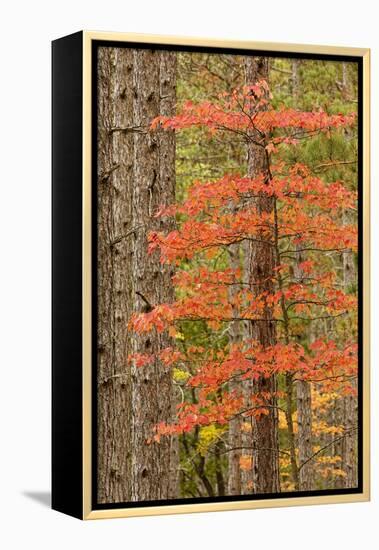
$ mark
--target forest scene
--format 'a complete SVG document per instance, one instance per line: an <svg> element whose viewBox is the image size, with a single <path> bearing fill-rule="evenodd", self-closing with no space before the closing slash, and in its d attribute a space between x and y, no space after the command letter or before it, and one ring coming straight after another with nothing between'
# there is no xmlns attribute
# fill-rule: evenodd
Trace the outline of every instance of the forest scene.
<svg viewBox="0 0 379 550"><path fill-rule="evenodd" d="M97 503L113 503L208 498L351 489L358 485L358 63L301 57L243 55L228 53L100 46L97 57Z"/></svg>

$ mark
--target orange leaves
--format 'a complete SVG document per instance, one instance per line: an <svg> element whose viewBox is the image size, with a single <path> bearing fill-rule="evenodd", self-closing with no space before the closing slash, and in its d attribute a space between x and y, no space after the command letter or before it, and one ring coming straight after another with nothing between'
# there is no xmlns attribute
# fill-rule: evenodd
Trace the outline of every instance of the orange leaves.
<svg viewBox="0 0 379 550"><path fill-rule="evenodd" d="M306 367L303 348L299 345L294 343L286 344L279 343L265 349L257 342L253 340L231 346L230 350L216 358L205 360L196 374L189 379L188 384L192 387L203 388L203 396L211 394L231 380L242 382L247 379L256 380L262 377L268 378L275 373L293 372Z"/></svg>
<svg viewBox="0 0 379 550"><path fill-rule="evenodd" d="M230 208L231 203L237 204L246 197L254 198L262 194L275 197L289 205L293 203L314 206L328 211L340 209L355 209L357 197L355 192L350 191L340 182L325 183L322 179L305 173L306 167L299 165L287 175L281 173L282 166L271 167L272 178L268 181L263 173L255 178L242 177L237 174L227 174L218 180L206 182L195 181L189 189L187 199L180 204L162 207L156 212L156 216L173 216L177 214L182 214L191 218L205 214L211 215L216 208L217 214L223 208Z"/></svg>
<svg viewBox="0 0 379 550"><path fill-rule="evenodd" d="M173 321L174 317L171 305L167 304L160 304L151 311L147 313L133 313L129 322L129 327L139 333L149 332L155 328L158 332L163 332L168 322Z"/></svg>
<svg viewBox="0 0 379 550"><path fill-rule="evenodd" d="M290 167L279 163L266 168L254 179L231 174L226 175L216 181L205 182L195 181L188 191L188 197L180 204L161 207L155 216L185 216L180 228L167 234L153 233L149 234L149 251L160 250L162 262L178 263L184 259L189 260L200 253L209 259L217 253L216 249L246 240L258 240L273 243L276 229L279 233L279 239L290 239L295 245L305 243L321 250L356 249L357 243L356 226L341 225L334 214L343 209L356 209L357 194L350 191L340 182L327 183L320 178L313 176L307 166L297 163ZM204 102L198 105L190 101L184 103L181 113L171 118L159 117L152 122L153 129L160 125L164 128L179 129L197 126L205 127L213 131L236 131L239 135L246 133L246 139L264 147L269 152L277 149L281 144L296 145L299 131L302 138L309 135L355 124L355 115L329 115L323 111L313 112L303 112L285 108L273 110L269 103L271 96L267 83L263 80L252 86L245 86L228 94L222 93L217 103ZM278 227L274 227L273 215L256 211L253 199L263 194L275 198L281 205Z"/></svg>
<svg viewBox="0 0 379 550"><path fill-rule="evenodd" d="M227 247L232 244L247 240L271 243L273 246L274 232L274 225L273 214L264 212L259 214L251 207L245 207L234 213L216 211L212 213L213 221L196 221L191 219L183 223L180 229L167 234L152 232L148 235L149 251L160 250L161 261L174 264L183 259L191 259L197 254L205 253L212 248ZM298 205L281 209L278 225L279 236L280 240L287 239L294 244L308 243L309 247L327 251L331 249L348 249L357 250L357 225L340 225L332 215L319 213L309 214Z"/></svg>
<svg viewBox="0 0 379 550"><path fill-rule="evenodd" d="M158 356L162 363L168 366L171 366L179 361L183 359L183 354L177 350L176 350L171 347L167 347L159 352Z"/></svg>
<svg viewBox="0 0 379 550"><path fill-rule="evenodd" d="M154 364L156 359L159 359L163 364L167 366L171 366L181 360L183 356L178 350L174 350L171 346L163 349L155 355L153 354L148 354L136 353L128 355L128 361L138 368Z"/></svg>
<svg viewBox="0 0 379 550"><path fill-rule="evenodd" d="M251 87L244 87L235 90L230 94L222 94L216 104L206 101L198 104L188 101L184 103L180 113L173 117L159 116L152 121L151 126L153 130L160 126L164 129L179 130L196 126L208 128L211 134L216 131L227 131L242 132L254 131L266 135L275 130L289 129L306 131L312 133L329 131L329 129L353 125L355 121L355 114L345 115L340 114L334 115L328 115L325 111L311 112L303 112L284 107L278 110L274 110L269 103L271 96L266 82L262 81ZM296 136L294 131L292 136L285 136L282 141L291 143Z"/></svg>
<svg viewBox="0 0 379 550"><path fill-rule="evenodd" d="M187 199L179 205L172 205L159 210L156 216L173 216L179 214L185 217L179 228L166 234L151 231L148 237L150 254L156 250L160 251L162 262L177 264L182 259L192 259L198 254L204 254L207 259L214 257L220 247L226 247L244 240L263 241L273 244L276 230L280 241L286 239L294 245L305 243L310 247L322 250L341 249L357 249L357 225L342 224L336 212L356 208L356 193L349 191L339 181L328 184L318 178L306 175L306 168L297 164L293 171L287 176L282 176L272 167L272 178L267 182L263 174L253 179L230 175L213 182L195 182L189 190ZM254 198L263 194L275 198L281 206L276 223L272 213L256 211Z"/></svg>
<svg viewBox="0 0 379 550"><path fill-rule="evenodd" d="M298 344L291 343L286 345L279 343L265 349L254 340L231 346L229 351L220 351L213 357L207 357L209 351L195 348L189 349L186 356L177 355L176 359L184 362L189 361L192 365L191 356L198 353L203 360L198 362L197 372L187 380L186 385L191 388L198 388L198 403L184 402L177 407L177 418L174 424L161 423L155 427L155 434L152 440L159 441L161 436L191 432L196 426L225 425L238 414L243 418L253 417L258 421L270 413L273 400L283 398L283 392L273 394L269 392L251 393L250 398L246 398L246 389L242 393L242 384L244 380L270 376L277 374L293 373L296 379L302 379L314 381L318 388L323 388L322 392L332 392L333 388L342 388L348 394L351 385L349 381L356 373L357 368L356 345L351 344L340 350L334 341L315 341L310 353ZM322 432L339 435L338 428L324 425ZM240 390L228 391L228 382L233 379L235 388L241 383ZM169 348L159 355L161 360L173 353ZM333 399L333 393L323 394L319 399Z"/></svg>
<svg viewBox="0 0 379 550"><path fill-rule="evenodd" d="M222 285L230 285L239 284L242 273L241 268L235 269L229 268L222 270L211 270L205 267L201 267L197 270L193 269L191 272L182 270L178 270L173 279L173 281L178 289L186 291L192 291L196 288L196 285L208 285L211 287Z"/></svg>
<svg viewBox="0 0 379 550"><path fill-rule="evenodd" d="M327 273L311 278L313 284L293 283L289 280L281 290L275 290L271 293L264 291L258 294L243 280L240 269L229 269L214 271L202 267L192 271L179 270L172 279L182 297L171 304L160 304L147 313L136 313L132 315L129 326L138 333L169 330L171 337L176 335L175 323L186 320L201 320L206 322L211 330L218 331L222 324L237 321L259 320L263 322L267 308L271 309L274 322L283 323L282 298L284 298L286 309L290 319L299 315L333 315L355 310L357 306L357 299L355 295L347 294L338 288L333 287L333 273ZM313 265L313 261L306 261L301 264L304 273L311 272ZM282 276L286 276L287 268L283 265L280 270ZM231 296L229 291L231 286L235 289ZM272 279L275 283L276 275ZM266 281L261 281L262 286Z"/></svg>
<svg viewBox="0 0 379 550"><path fill-rule="evenodd" d="M298 267L301 271L306 274L310 274L312 271L314 264L314 262L309 260L299 263Z"/></svg>
<svg viewBox="0 0 379 550"><path fill-rule="evenodd" d="M148 235L149 247L149 252L160 249L162 263L177 263L177 260L186 259L192 259L196 253L206 252L211 248L226 246L257 235L264 230L269 233L269 226L273 216L263 212L260 216L248 210L242 210L236 214L219 212L209 221L198 221L192 218L182 224L180 230L176 230L167 234L152 232Z"/></svg>
<svg viewBox="0 0 379 550"><path fill-rule="evenodd" d="M197 404L185 402L178 406L177 420L175 424L159 423L155 428L155 432L154 441L159 441L160 437L175 434L180 434L192 431L197 426L208 426L214 424L222 426L228 423L231 418L240 411L243 405L243 397L229 393L224 393L223 395L212 400L208 399L201 399Z"/></svg>
<svg viewBox="0 0 379 550"><path fill-rule="evenodd" d="M338 318L329 324L333 336L338 322L345 323L345 313L350 312L349 321L354 319L356 296L343 292L340 273L342 253L357 250L357 226L343 221L353 219L357 206L357 194L338 181L328 182L314 175L309 167L299 163L287 165L283 161L272 164L271 159L280 149L297 146L298 140L355 124L355 115L329 115L323 111L303 112L286 108L274 110L270 104L271 95L266 81L261 81L252 86L246 86L227 94L222 94L217 102L185 103L177 115L170 118L162 116L153 121L151 127L176 130L197 126L207 129L211 135L218 132L235 132L241 139L265 150L267 164L255 178L231 173L212 181L194 181L181 203L159 207L154 217L176 217L176 229L167 233L153 231L148 236L149 253L160 253L161 263L171 263L179 268L172 279L176 290L176 301L160 304L147 313L134 313L128 326L139 333L167 330L178 346L160 350L154 355L135 354L129 358L138 368L159 362L162 368L179 363L184 374L180 380L184 401L178 408L174 424L157 424L152 441L158 441L162 437L212 425L223 426L237 415L250 424L251 416L258 422L271 413L283 397L277 392L246 395L246 380L257 381L277 375L279 381L290 373L292 380L306 380L323 392L353 395L355 391L353 382L357 373L357 346L346 342L347 337L337 332L336 340L319 339L308 348L302 322ZM276 261L265 280L252 280L249 263L250 245L267 247ZM258 341L246 339L244 326L275 322L277 342L264 348ZM228 269L230 247L237 243L249 244L238 248L237 262L243 269ZM240 469L251 469L251 457L242 456ZM240 341L236 344L231 329L239 333ZM297 337L304 343L303 347L291 340ZM264 209L258 205L262 202L270 206ZM190 394L194 402L185 401Z"/></svg>
<svg viewBox="0 0 379 550"><path fill-rule="evenodd" d="M250 471L252 468L252 456L246 455L242 455L239 460L240 469L244 471Z"/></svg>
<svg viewBox="0 0 379 550"><path fill-rule="evenodd" d="M324 392L332 392L337 390L343 395L355 395L356 392L353 383L358 371L358 347L357 343L348 343L343 348L338 347L335 341L331 340L323 340L319 339L310 345L311 354L307 360L307 372L300 373L298 377L318 384L322 387Z"/></svg>
<svg viewBox="0 0 379 550"><path fill-rule="evenodd" d="M138 368L153 364L155 360L155 359L154 355L149 354L136 353L132 354L131 354L127 357L129 362L134 364L134 366L138 367Z"/></svg>

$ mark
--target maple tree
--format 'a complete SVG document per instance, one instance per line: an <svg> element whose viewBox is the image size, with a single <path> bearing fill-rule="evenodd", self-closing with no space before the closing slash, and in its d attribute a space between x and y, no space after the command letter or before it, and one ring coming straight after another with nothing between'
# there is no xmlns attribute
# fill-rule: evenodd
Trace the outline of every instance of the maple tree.
<svg viewBox="0 0 379 550"><path fill-rule="evenodd" d="M285 153L321 135L328 139L335 133L346 131L356 123L355 115L329 114L322 110L307 112L288 107L273 108L273 99L266 81L262 80L251 86L245 86L221 94L216 102L186 103L175 117L156 117L151 124L152 133L158 128L180 132L191 127L205 130L211 139L218 134L227 135L244 144L252 144L264 153L264 167L255 178L230 172L219 178L193 182L182 201L160 208L155 214L156 218L174 218L178 228L167 233L155 231L148 234L149 254L159 254L162 264L170 264L177 268L173 280L176 290L176 301L155 305L150 311L133 314L129 324L136 333L168 332L173 344L156 354L131 354L128 359L137 366L159 365L172 367L184 397L177 408L176 422L153 425L150 444L159 444L161 438L171 434L185 435L197 431L202 451L217 443L232 419L240 417L249 440L254 429L250 419L258 422L275 411L288 436L279 450L281 468L289 480L283 483L283 489L298 488L298 474L305 464L299 462L296 446L296 415L292 409L292 387L299 380L312 384L315 405L323 394L355 395L356 387L353 382L357 373L357 343L351 334L317 338L310 343L300 337L313 323L326 321L335 325L342 322L356 323L357 297L342 287L333 264L333 258L357 250L357 227L342 214L357 210L357 196L340 181L327 182L304 163L284 161ZM241 267L230 267L222 260L230 248L243 243L264 243L272 252L275 267L266 279L254 282ZM271 345L262 345L256 338L246 337L232 341L226 336L233 323L275 324L276 342ZM321 445L308 460L318 461L326 475L339 475L338 458L325 456ZM246 380L254 384L273 375L280 381L274 392L252 391L246 396ZM201 326L203 344L189 345L183 336L188 323ZM254 459L253 443L245 446L239 463L242 470L251 470ZM344 436L340 427L324 426L318 421L314 431L334 431L336 438ZM272 207L266 211L257 208L258 198L268 198ZM196 399L185 399L185 391L196 391Z"/></svg>

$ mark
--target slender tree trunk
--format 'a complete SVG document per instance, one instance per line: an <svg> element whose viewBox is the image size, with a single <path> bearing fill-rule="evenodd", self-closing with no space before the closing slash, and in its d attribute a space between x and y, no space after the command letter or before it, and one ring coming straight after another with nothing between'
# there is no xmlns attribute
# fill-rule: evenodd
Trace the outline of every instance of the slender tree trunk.
<svg viewBox="0 0 379 550"><path fill-rule="evenodd" d="M241 427L241 439L242 447L247 448L247 449L252 446L252 436L254 432L254 422L252 417L248 417L243 419ZM241 245L241 249L243 257L242 264L243 279L244 283L248 283L250 279L251 249L251 243L248 241L244 241ZM242 493L243 495L252 493L254 485L254 474L253 470L245 469L241 471L241 481ZM254 381L249 379L243 382L243 392L245 407L248 408L251 404L251 397L254 392ZM252 337L251 324L248 320L243 323L243 338L248 341ZM244 450L244 454L248 454L249 451Z"/></svg>
<svg viewBox="0 0 379 550"><path fill-rule="evenodd" d="M303 491L313 490L313 465L312 461L307 462L304 466L302 466L313 453L312 446L312 413L311 390L310 382L299 380L297 383L297 410L298 432L298 447L299 457L298 461L299 465L299 489Z"/></svg>
<svg viewBox="0 0 379 550"><path fill-rule="evenodd" d="M254 420L253 437L253 445L254 449L252 458L253 478L253 489L255 493L275 493L280 491L278 453L278 423L275 393L277 389L276 377L260 378L254 385L254 392L258 394L266 393L271 394L269 414ZM274 275L275 259L273 246L263 242L261 243L254 243L251 249L250 260L249 280L253 293L260 295L264 290L271 294L274 290L272 280ZM269 347L276 343L276 330L275 323L271 320L273 316L271 308L267 306L264 313L266 322L251 322L251 336L255 339L264 347ZM268 79L268 59L260 57L249 57L246 61L246 83L252 84L261 79ZM263 171L267 170L265 150L251 143L248 147L248 174L251 178ZM274 199L262 194L256 201L256 207L258 214L265 212L270 213L274 210Z"/></svg>
<svg viewBox="0 0 379 550"><path fill-rule="evenodd" d="M357 452L357 432L354 428L358 426L358 416L357 397L349 395L343 398L343 408L342 423L345 430L346 436L342 441L341 457L342 459L342 469L345 473L345 477L341 481L340 485L349 488L357 487L358 483ZM357 281L357 273L351 251L343 253L343 263L344 291L347 293L351 292L351 287L356 285ZM353 388L357 388L356 380L352 380L352 384ZM347 222L348 215L345 211L344 216L344 222Z"/></svg>
<svg viewBox="0 0 379 550"><path fill-rule="evenodd" d="M299 66L301 62L299 59L294 59L291 61L292 75L291 81L292 87L292 96L295 102L298 99L299 95ZM295 104L295 108L297 107Z"/></svg>
<svg viewBox="0 0 379 550"><path fill-rule="evenodd" d="M242 455L241 444L242 446L241 430L242 420L239 415L230 421L228 433L228 444L231 451L228 455L228 495L238 495L242 494L241 477L240 459ZM229 265L234 270L240 268L240 249L239 244L234 244L229 247ZM241 341L241 323L237 320L230 324L229 331L229 342L232 345ZM229 298L231 303L239 290L237 286L230 285L229 290ZM241 389L240 383L233 381L229 382L229 391L237 391ZM240 315L235 306L232 313L236 318Z"/></svg>
<svg viewBox="0 0 379 550"><path fill-rule="evenodd" d="M343 441L342 468L346 475L344 479L346 488L356 488L358 484L357 446L357 431L356 429L358 421L357 406L357 398L352 396L348 396L344 398L344 425L346 432L346 436ZM352 385L356 387L355 381Z"/></svg>
<svg viewBox="0 0 379 550"><path fill-rule="evenodd" d="M216 476L217 496L225 496L226 492L225 482L221 458L221 454L223 445L222 441L218 441L215 446L215 470Z"/></svg>
<svg viewBox="0 0 379 550"><path fill-rule="evenodd" d="M130 342L126 329L127 321L131 311L131 276L129 259L131 247L130 239L116 240L122 235L128 233L132 227L130 194L132 182L130 166L133 153L133 139L130 134L112 132L112 128L131 125L132 115L132 97L124 92L131 87L132 52L128 49L100 48L98 62L98 271L98 466L98 499L100 503L125 501L130 498L131 450L131 395L130 374L127 367L127 357L130 352Z"/></svg>
<svg viewBox="0 0 379 550"><path fill-rule="evenodd" d="M140 312L157 304L171 302L174 297L171 278L173 274L172 267L161 264L157 253L147 254L147 230L172 230L172 222L154 219L154 214L160 205L170 205L175 199L175 138L173 132L159 131L152 133L147 130L151 120L159 114L173 116L175 107L176 54L149 50L134 50L133 89L134 100L133 109L134 125L138 130L134 132L133 185L132 216L135 224L143 227L134 233L131 261L134 295L134 309ZM160 444L148 444L147 440L152 436L152 427L161 421L172 421L173 406L172 402L173 386L171 369L156 359L153 364L142 367L132 367L132 409L133 413L132 448L132 500L138 501L173 498L177 495L178 450L176 438L163 438ZM132 333L132 347L134 353L157 354L172 343L166 334L153 333L140 335Z"/></svg>
<svg viewBox="0 0 379 550"><path fill-rule="evenodd" d="M358 422L357 409L357 398L354 396L346 396L337 400L336 406L333 411L335 416L335 424L344 428L346 436L333 446L333 456L337 456L341 458L341 469L345 473L345 477L337 478L335 482L335 488L352 488L357 487L358 482L357 475L357 433L354 429ZM351 292L357 281L357 275L351 251L344 253L342 259L343 281L345 294ZM349 94L348 66L344 61L341 65L342 70L341 91L343 97L347 98ZM350 221L348 211L343 211L343 223L347 223ZM352 385L356 388L356 381L352 381Z"/></svg>
<svg viewBox="0 0 379 550"><path fill-rule="evenodd" d="M346 431L346 436L342 441L342 468L346 475L343 480L345 488L355 488L358 484L357 443L357 432L354 428L358 426L358 408L357 397L353 396L347 396L343 398L343 424ZM353 259L352 252L350 251L343 254L343 264L344 290L347 294L352 291L351 287L357 285L357 271ZM344 96L348 98L349 88L347 64L344 62L342 65L342 84ZM343 212L343 219L344 223L349 223L348 211ZM351 384L356 390L357 384L355 379Z"/></svg>
<svg viewBox="0 0 379 550"><path fill-rule="evenodd" d="M313 451L312 444L312 415L311 386L309 382L300 380L296 382L297 423L298 427L297 441L298 445L298 468L299 466L298 478L299 490L307 491L313 489L313 465L312 460L303 466L300 466L311 456ZM300 83L299 72L299 68L301 61L297 59L292 59L292 95L295 102L295 108L297 108L296 102L299 96L299 89ZM294 267L294 274L297 283L301 282L303 277L303 273L299 266L303 260L301 252L296 251L296 263ZM296 245L296 250L300 247Z"/></svg>

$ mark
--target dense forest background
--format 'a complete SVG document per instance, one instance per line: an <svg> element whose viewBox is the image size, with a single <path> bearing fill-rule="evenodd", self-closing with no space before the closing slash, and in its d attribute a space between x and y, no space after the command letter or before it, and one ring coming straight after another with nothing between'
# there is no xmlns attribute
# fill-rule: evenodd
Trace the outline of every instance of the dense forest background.
<svg viewBox="0 0 379 550"><path fill-rule="evenodd" d="M357 64L350 62L108 48L99 48L98 63L98 501L103 503L350 488L357 487L357 268L356 235L357 213Z"/></svg>

